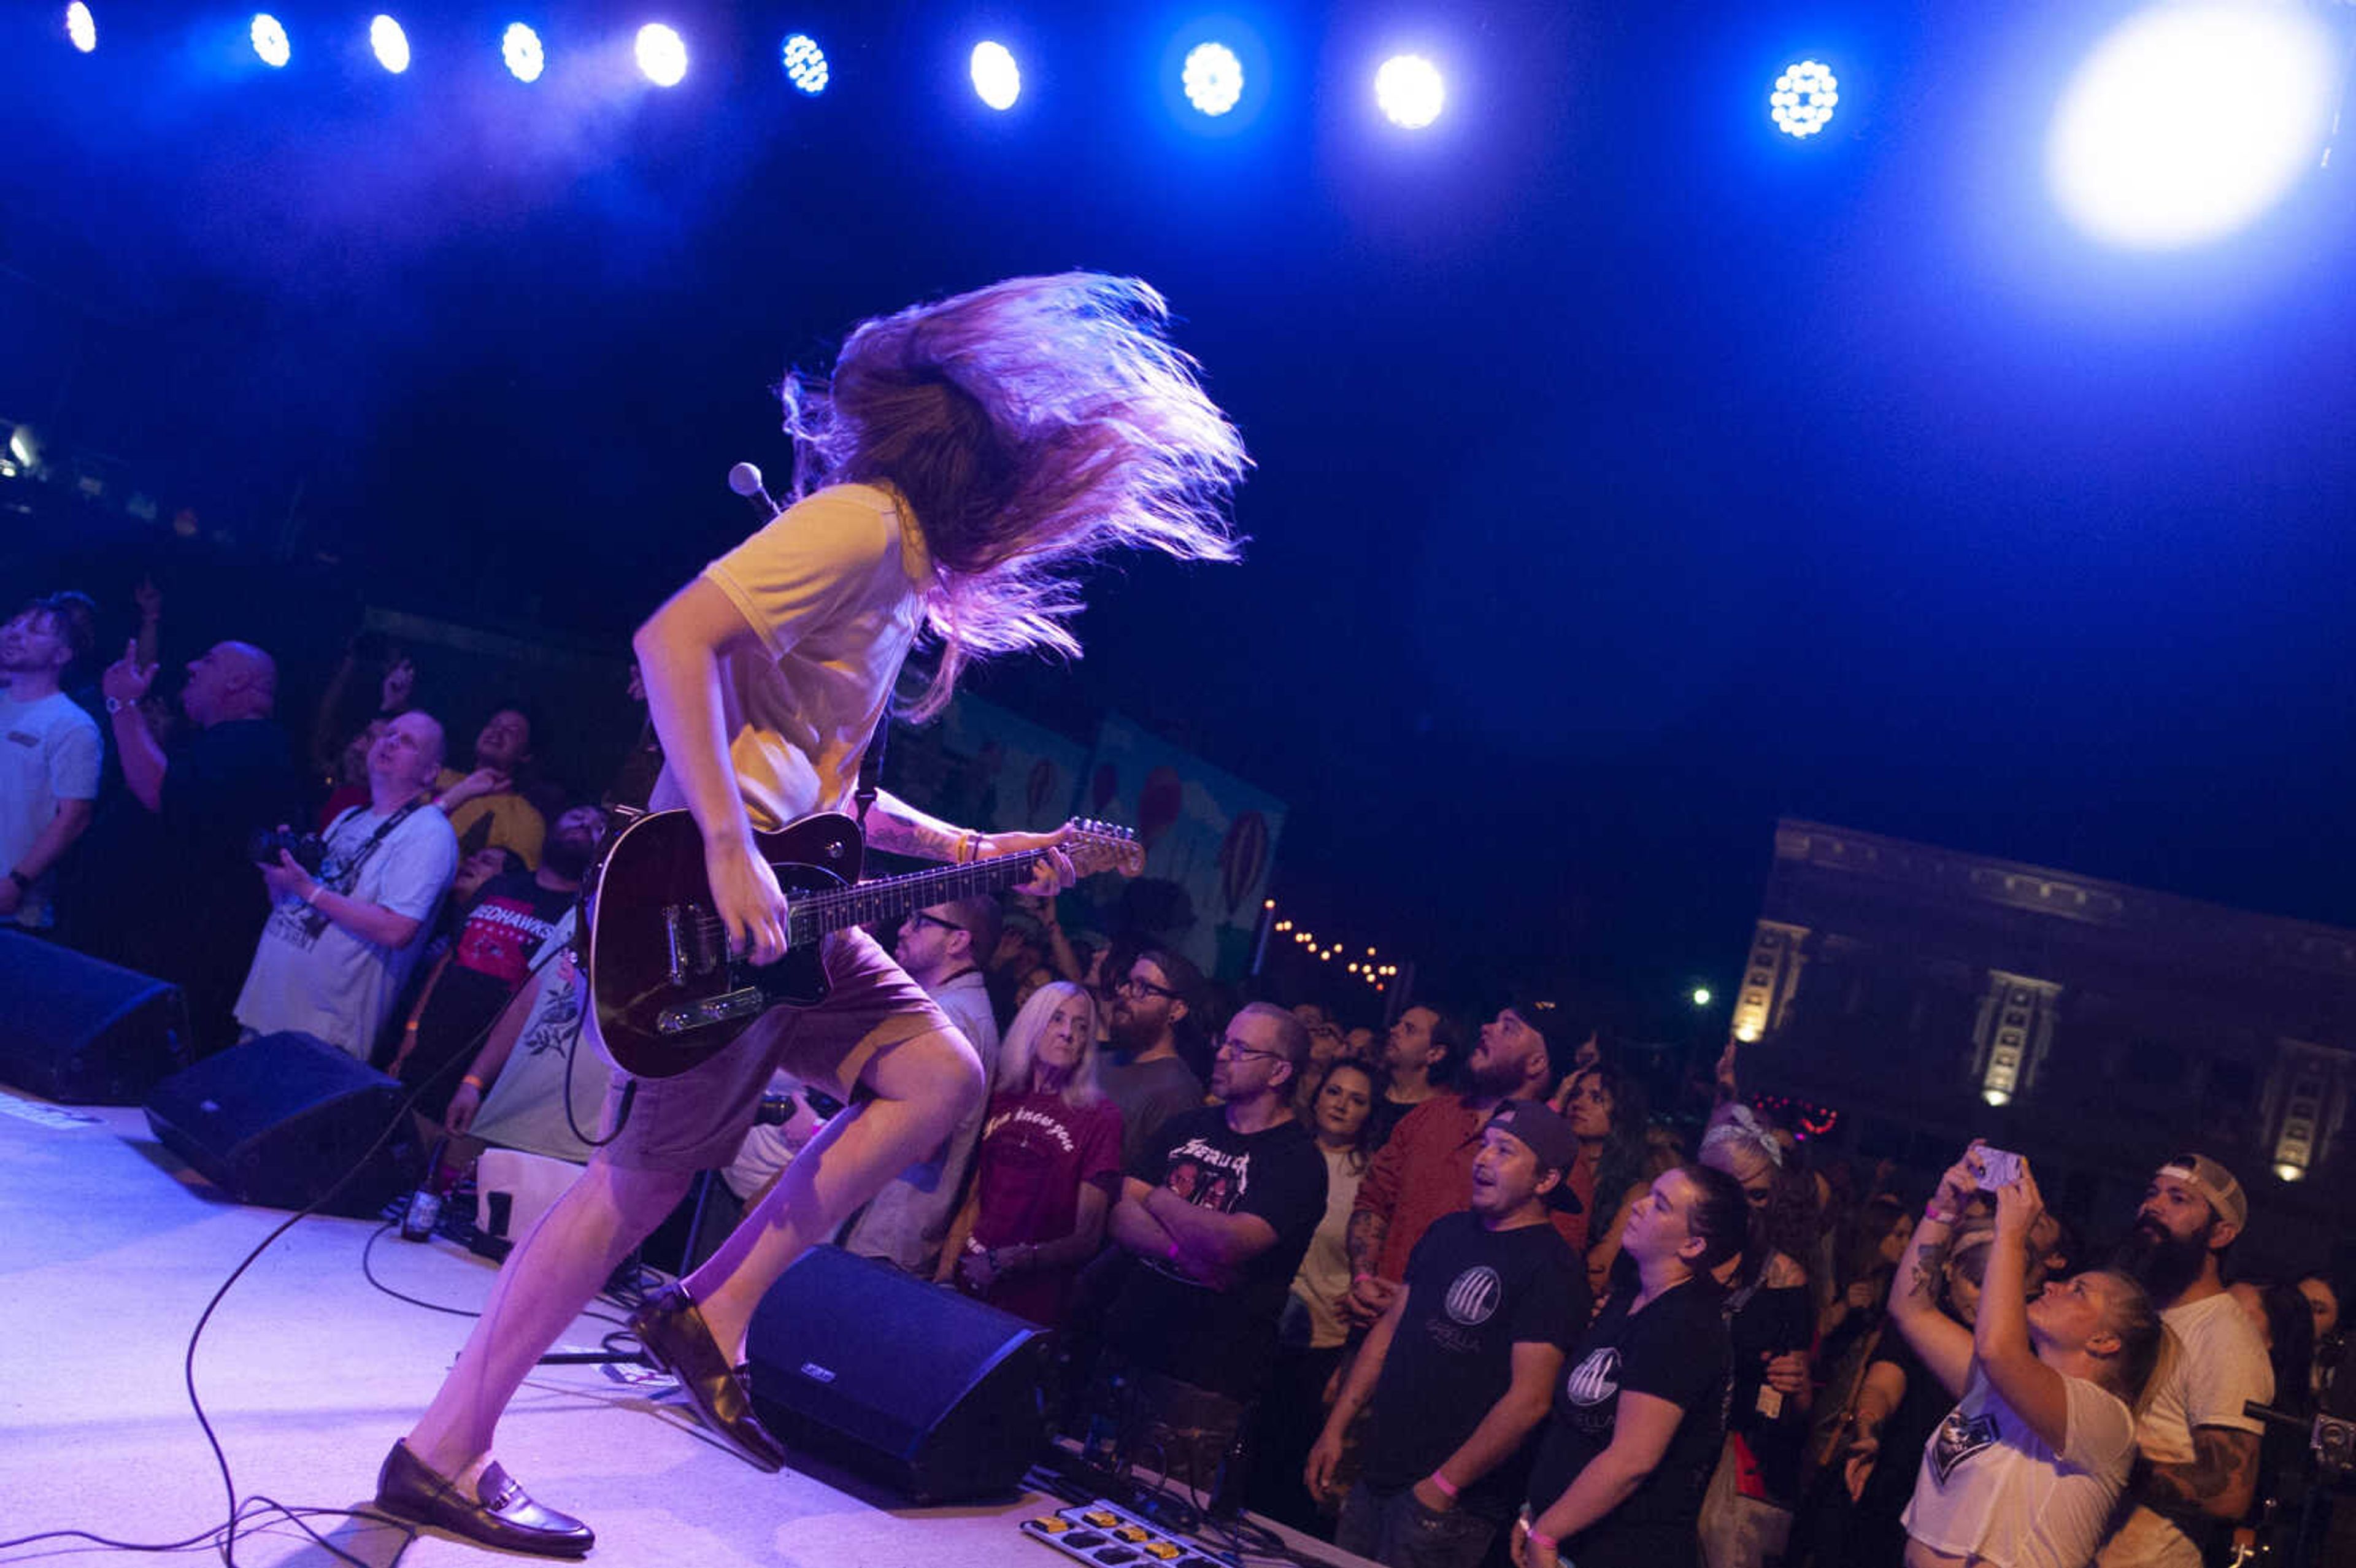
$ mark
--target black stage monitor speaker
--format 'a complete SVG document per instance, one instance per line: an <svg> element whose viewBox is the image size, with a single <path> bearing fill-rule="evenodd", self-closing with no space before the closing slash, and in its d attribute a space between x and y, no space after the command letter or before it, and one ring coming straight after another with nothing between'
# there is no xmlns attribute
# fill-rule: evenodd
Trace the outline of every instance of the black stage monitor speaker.
<svg viewBox="0 0 2356 1568"><path fill-rule="evenodd" d="M189 1040L186 1004L178 987L21 933L0 933L0 1072L1 1080L51 1099L68 1104L136 1104L158 1081L187 1063Z"/></svg>
<svg viewBox="0 0 2356 1568"><path fill-rule="evenodd" d="M202 1061L159 1084L143 1107L150 1126L165 1147L238 1201L284 1209L304 1209L351 1169L391 1124L405 1095L395 1081L307 1034L287 1032L257 1038ZM327 1211L361 1217L374 1216L411 1181L394 1153L400 1132L375 1153Z"/></svg>
<svg viewBox="0 0 2356 1568"><path fill-rule="evenodd" d="M1047 1362L1047 1336L1026 1321L873 1260L820 1245L796 1261L763 1299L750 1325L747 1346L753 1399L763 1420L786 1443L834 1458L922 1504L1001 1495L1012 1490L1048 1439L1040 1391Z"/></svg>

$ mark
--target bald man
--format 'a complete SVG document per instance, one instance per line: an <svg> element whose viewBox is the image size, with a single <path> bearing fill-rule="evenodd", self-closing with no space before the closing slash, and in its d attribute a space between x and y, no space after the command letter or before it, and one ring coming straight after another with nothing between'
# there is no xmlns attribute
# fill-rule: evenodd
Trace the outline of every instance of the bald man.
<svg viewBox="0 0 2356 1568"><path fill-rule="evenodd" d="M180 985L186 993L199 1049L215 1049L235 1038L230 1008L269 908L246 851L254 831L297 819L302 786L286 736L272 719L278 675L270 655L248 644L224 641L187 664L179 704L190 729L166 754L144 705L160 667L139 662L135 642L102 677L101 688L126 789L123 796L105 802L84 845L64 912L67 940L98 956Z"/></svg>
<svg viewBox="0 0 2356 1568"><path fill-rule="evenodd" d="M246 1034L304 1031L367 1061L457 869L457 839L446 817L430 805L429 789L444 761L443 727L424 713L412 709L391 721L368 753L370 802L338 814L325 832L326 857L315 874L283 848L259 869L273 907L234 1012Z"/></svg>

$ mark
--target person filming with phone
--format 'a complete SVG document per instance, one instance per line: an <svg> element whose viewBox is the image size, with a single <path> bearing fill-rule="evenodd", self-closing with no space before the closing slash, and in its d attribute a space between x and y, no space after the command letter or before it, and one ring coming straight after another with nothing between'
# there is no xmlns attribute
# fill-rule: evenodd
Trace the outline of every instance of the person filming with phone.
<svg viewBox="0 0 2356 1568"><path fill-rule="evenodd" d="M2094 1270L2048 1284L2034 1301L2025 1299L2029 1231L2044 1208L2033 1176L2020 1157L1976 1143L1946 1172L1914 1231L1891 1287L1890 1313L1926 1370L1959 1399L1926 1447L1912 1500L1904 1515L1907 1568L1953 1568L1985 1563L1995 1568L2081 1568L2092 1559L2136 1459L2136 1415L2167 1339L2158 1311L2144 1286L2125 1274ZM1944 1255L1966 1204L1983 1191L1995 1197L1996 1224L1976 1322L1969 1329L1938 1309L1935 1291Z"/></svg>

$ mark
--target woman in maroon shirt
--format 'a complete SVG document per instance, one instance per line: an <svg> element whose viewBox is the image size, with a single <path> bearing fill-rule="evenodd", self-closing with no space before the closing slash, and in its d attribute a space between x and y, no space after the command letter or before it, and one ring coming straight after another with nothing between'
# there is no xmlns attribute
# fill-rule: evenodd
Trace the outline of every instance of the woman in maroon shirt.
<svg viewBox="0 0 2356 1568"><path fill-rule="evenodd" d="M1044 1327L1058 1325L1068 1306L1078 1267L1098 1252L1113 1195L1120 1184L1121 1114L1097 1085L1095 1004L1087 990L1067 981L1044 985L1022 1006L1001 1042L996 1085L987 1110L972 1187L942 1250L937 1279Z"/></svg>

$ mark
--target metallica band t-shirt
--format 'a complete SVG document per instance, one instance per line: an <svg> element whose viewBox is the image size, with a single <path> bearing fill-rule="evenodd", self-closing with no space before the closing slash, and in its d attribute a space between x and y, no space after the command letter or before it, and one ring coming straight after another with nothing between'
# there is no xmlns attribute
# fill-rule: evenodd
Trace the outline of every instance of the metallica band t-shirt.
<svg viewBox="0 0 2356 1568"><path fill-rule="evenodd" d="M1544 1343L1566 1349L1588 1315L1590 1298L1582 1264L1549 1222L1492 1232L1466 1211L1435 1220L1410 1255L1406 1276L1408 1301L1384 1361L1375 1393L1365 1464L1365 1482L1377 1492L1392 1493L1434 1473L1473 1431L1512 1384L1512 1351L1516 1343ZM1457 1506L1470 1513L1500 1521L1511 1516L1522 1495L1533 1444L1462 1488Z"/></svg>
<svg viewBox="0 0 2356 1568"><path fill-rule="evenodd" d="M1631 1316L1632 1293L1616 1294L1575 1350L1555 1392L1552 1414L1531 1474L1529 1501L1533 1519L1555 1503L1582 1469L1611 1443L1622 1392L1643 1392L1678 1405L1685 1413L1660 1463L1626 1499L1590 1529L1561 1540L1560 1556L1582 1568L1676 1568L1698 1562L1697 1525L1705 1487L1719 1458L1730 1353L1720 1296L1692 1280L1668 1290Z"/></svg>
<svg viewBox="0 0 2356 1568"><path fill-rule="evenodd" d="M1197 1206L1260 1218L1275 1231L1277 1242L1244 1264L1239 1281L1225 1290L1184 1277L1167 1259L1143 1258L1130 1271L1107 1324L1107 1345L1130 1361L1168 1377L1241 1401L1256 1393L1274 1352L1277 1319L1325 1205L1326 1167L1313 1137L1294 1119L1248 1136L1229 1129L1223 1107L1205 1107L1173 1117L1159 1129L1151 1147L1164 1185Z"/></svg>

